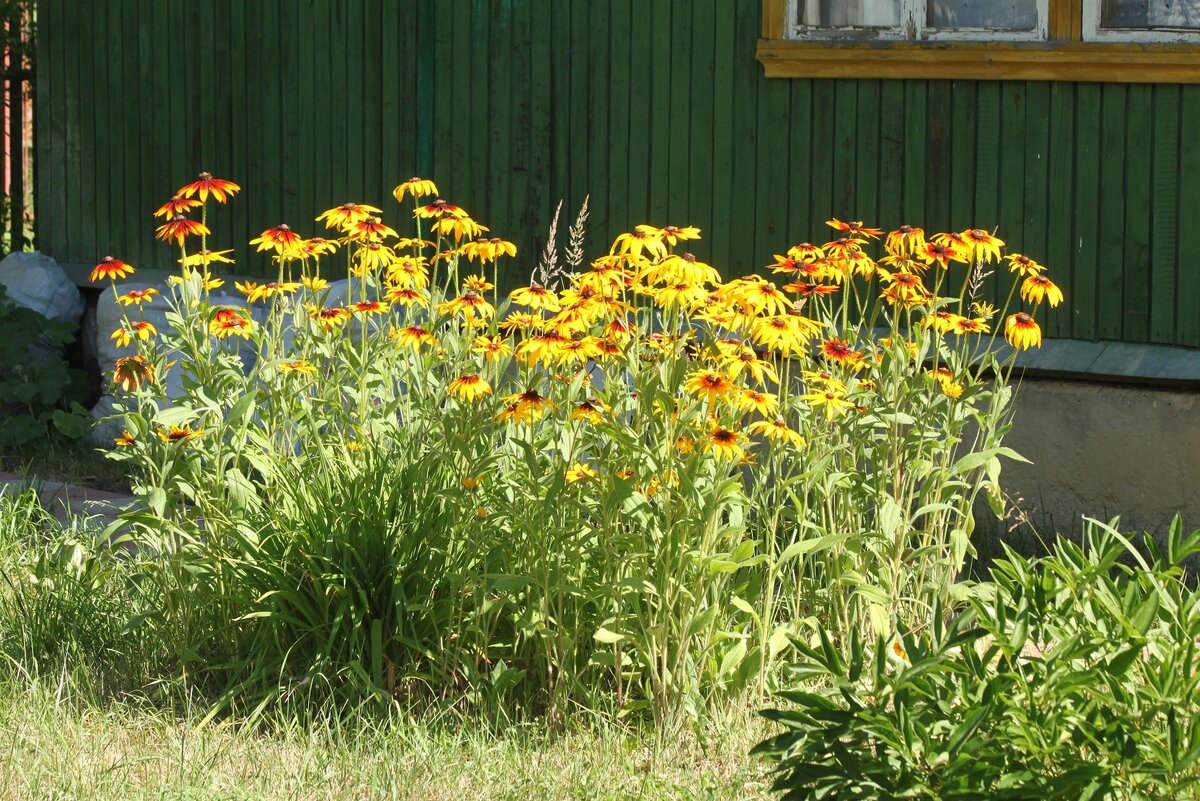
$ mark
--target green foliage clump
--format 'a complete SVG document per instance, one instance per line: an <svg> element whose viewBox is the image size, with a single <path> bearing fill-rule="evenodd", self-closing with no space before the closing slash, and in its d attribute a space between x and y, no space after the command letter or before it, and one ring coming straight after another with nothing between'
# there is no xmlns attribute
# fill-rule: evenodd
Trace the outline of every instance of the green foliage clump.
<svg viewBox="0 0 1200 801"><path fill-rule="evenodd" d="M802 658L791 670L800 685L779 695L794 706L764 713L785 729L755 749L778 763L777 787L786 798L925 799L1133 799L1194 797L1200 790L1200 602L1183 569L1184 561L1200 553L1200 530L1185 536L1177 518L1164 545L1144 537L1141 552L1112 526L1093 523L1081 545L1059 540L1051 556L1027 560L1010 549L994 568L991 582L977 587L966 609L952 620L870 644L854 630L843 650L824 630L816 643L797 642Z"/></svg>
<svg viewBox="0 0 1200 801"><path fill-rule="evenodd" d="M64 322L50 319L32 310L21 307L9 301L4 287L0 285L0 363L7 367L0 377L0 447L18 446L45 437L51 425L60 433L73 438L82 437L90 425L87 411L79 403L86 398L86 380L83 372L70 367L57 354L58 349L74 340L72 326Z"/></svg>

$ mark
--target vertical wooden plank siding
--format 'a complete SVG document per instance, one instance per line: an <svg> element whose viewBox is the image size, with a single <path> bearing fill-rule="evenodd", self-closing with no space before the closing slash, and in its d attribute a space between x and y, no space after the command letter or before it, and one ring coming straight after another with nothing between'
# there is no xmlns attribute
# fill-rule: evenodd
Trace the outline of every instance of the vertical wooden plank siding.
<svg viewBox="0 0 1200 801"><path fill-rule="evenodd" d="M560 239L585 195L591 194L588 252L598 256L616 234L638 223L699 225L705 238L687 248L730 275L760 271L791 243L831 239L824 221L836 215L890 228L906 223L927 228L999 227L1009 246L1042 261L1067 293L1067 304L1045 318L1048 335L1200 346L1200 258L1188 237L1200 216L1200 87L1019 82L886 80L766 80L754 57L763 3L737 0L410 0L255 0L41 0L37 68L37 236L40 248L64 262L90 264L110 253L145 267L171 267L171 249L153 239L151 212L202 168L236 180L246 189L230 207L210 210L218 247L235 249L239 272L268 274L270 262L243 244L264 228L286 221L305 235L318 235L315 214L349 199L381 205L392 225L405 225L408 212L390 200L391 187L414 174L433 178L445 194L521 249L504 282L516 286L536 264L556 202L565 199Z"/></svg>

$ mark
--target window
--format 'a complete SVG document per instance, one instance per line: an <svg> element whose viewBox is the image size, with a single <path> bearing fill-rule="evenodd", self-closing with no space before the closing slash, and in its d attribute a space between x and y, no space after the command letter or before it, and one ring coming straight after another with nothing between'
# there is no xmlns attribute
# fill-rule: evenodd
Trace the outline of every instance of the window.
<svg viewBox="0 0 1200 801"><path fill-rule="evenodd" d="M763 31L757 52L768 77L953 78L1200 83L1200 0L763 0Z"/></svg>

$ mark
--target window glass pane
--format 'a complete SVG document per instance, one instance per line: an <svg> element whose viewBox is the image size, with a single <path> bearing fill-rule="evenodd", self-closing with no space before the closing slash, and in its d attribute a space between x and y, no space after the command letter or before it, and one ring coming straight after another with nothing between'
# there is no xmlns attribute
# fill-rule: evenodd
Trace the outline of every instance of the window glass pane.
<svg viewBox="0 0 1200 801"><path fill-rule="evenodd" d="M899 27L901 0L798 0L799 17L798 23L807 27L835 28L842 27Z"/></svg>
<svg viewBox="0 0 1200 801"><path fill-rule="evenodd" d="M929 0L928 6L927 25L936 28L981 28L1011 30L1032 30L1037 27L1038 17L1037 0Z"/></svg>
<svg viewBox="0 0 1200 801"><path fill-rule="evenodd" d="M1200 28L1200 0L1103 0L1101 4L1101 28L1146 28L1153 27Z"/></svg>

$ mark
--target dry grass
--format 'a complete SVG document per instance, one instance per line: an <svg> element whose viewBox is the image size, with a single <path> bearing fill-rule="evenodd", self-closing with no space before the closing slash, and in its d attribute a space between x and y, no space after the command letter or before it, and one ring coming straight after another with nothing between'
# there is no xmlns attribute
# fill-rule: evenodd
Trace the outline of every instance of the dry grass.
<svg viewBox="0 0 1200 801"><path fill-rule="evenodd" d="M0 689L0 797L3 801L185 799L200 801L210 799L411 799L418 801L477 799L760 799L769 797L764 767L746 753L767 731L766 725L747 712L710 727L702 742L690 734L659 744L609 725L554 736L534 727L514 727L499 735L469 730L443 731L419 724L394 724L357 735L329 728L312 731L295 728L267 736L215 725L200 728L165 714L117 705L105 709L57 702L51 689Z"/></svg>

